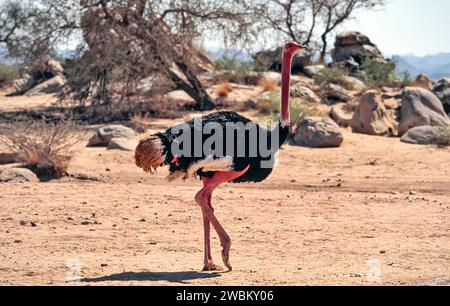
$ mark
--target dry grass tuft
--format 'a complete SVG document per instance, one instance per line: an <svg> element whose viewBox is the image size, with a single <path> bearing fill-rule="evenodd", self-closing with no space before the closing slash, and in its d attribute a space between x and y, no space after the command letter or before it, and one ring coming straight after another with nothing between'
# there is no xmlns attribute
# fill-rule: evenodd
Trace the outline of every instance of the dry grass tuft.
<svg viewBox="0 0 450 306"><path fill-rule="evenodd" d="M131 121L135 132L140 133L145 133L147 129L150 122L149 117L149 113L144 113L146 114L136 114L131 117Z"/></svg>
<svg viewBox="0 0 450 306"><path fill-rule="evenodd" d="M230 83L226 81L225 81L221 83L216 90L217 95L220 97L224 98L228 97L228 96L233 90L233 89Z"/></svg>
<svg viewBox="0 0 450 306"><path fill-rule="evenodd" d="M258 86L262 87L263 91L266 92L276 92L278 89L278 85L275 81L264 78L259 81Z"/></svg>
<svg viewBox="0 0 450 306"><path fill-rule="evenodd" d="M0 129L0 144L10 149L11 153L16 154L18 162L22 163L31 170L43 181L60 178L67 175L67 169L75 153L74 147L85 138L82 133L77 133L78 127L70 120L62 120L57 123L33 122L26 126L15 124L5 126Z"/></svg>

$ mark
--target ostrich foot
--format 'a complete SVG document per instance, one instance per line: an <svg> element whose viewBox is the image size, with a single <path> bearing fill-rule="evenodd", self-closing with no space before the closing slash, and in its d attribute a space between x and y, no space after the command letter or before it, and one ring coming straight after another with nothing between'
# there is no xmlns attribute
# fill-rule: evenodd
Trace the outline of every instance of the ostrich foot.
<svg viewBox="0 0 450 306"><path fill-rule="evenodd" d="M205 265L202 271L205 272L222 271L224 270L223 267L220 266L213 263L214 262L210 262L206 264Z"/></svg>
<svg viewBox="0 0 450 306"><path fill-rule="evenodd" d="M224 265L227 267L229 273L230 272L232 271L232 267L229 260L229 256L230 246L226 246L228 247L224 247L224 249L222 251L222 257Z"/></svg>

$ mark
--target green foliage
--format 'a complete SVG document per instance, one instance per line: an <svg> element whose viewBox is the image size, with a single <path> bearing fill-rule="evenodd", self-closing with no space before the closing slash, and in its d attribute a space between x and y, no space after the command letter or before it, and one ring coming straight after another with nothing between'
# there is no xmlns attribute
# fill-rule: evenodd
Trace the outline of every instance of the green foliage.
<svg viewBox="0 0 450 306"><path fill-rule="evenodd" d="M328 115L325 112L317 109L315 105L311 104L305 102L300 99L292 99L290 105L290 112L291 120L296 121L303 118L308 117L324 117ZM278 121L280 114L280 97L279 93L271 93L266 96L258 101L258 105L257 108L259 112L270 117L274 121Z"/></svg>
<svg viewBox="0 0 450 306"><path fill-rule="evenodd" d="M216 67L220 70L224 71L219 77L220 81L225 81L233 83L253 85L257 85L261 77L259 73L255 73L257 70L253 61L239 61L234 57L224 56L216 61Z"/></svg>
<svg viewBox="0 0 450 306"><path fill-rule="evenodd" d="M361 70L358 77L365 83L370 87L388 86L398 82L400 81L395 73L396 66L394 62L387 62L389 63L382 62L374 58L368 58L364 63L361 68ZM404 76L407 77L407 75Z"/></svg>
<svg viewBox="0 0 450 306"><path fill-rule="evenodd" d="M354 89L351 81L349 81L349 76L345 70L338 68L325 68L320 71L320 72L314 79L316 84L321 85L319 86L331 84L330 83L338 85L348 90L350 90Z"/></svg>
<svg viewBox="0 0 450 306"><path fill-rule="evenodd" d="M0 85L5 84L3 83L8 83L12 81L17 78L18 73L16 68L14 66L5 64L0 64Z"/></svg>

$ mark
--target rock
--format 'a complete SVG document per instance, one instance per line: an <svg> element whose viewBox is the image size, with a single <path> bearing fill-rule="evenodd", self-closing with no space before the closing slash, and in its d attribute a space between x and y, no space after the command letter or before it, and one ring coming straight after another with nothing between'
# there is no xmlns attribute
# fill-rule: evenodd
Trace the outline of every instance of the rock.
<svg viewBox="0 0 450 306"><path fill-rule="evenodd" d="M291 97L295 98L299 98L308 102L319 103L320 103L321 99L316 93L309 88L298 83L292 86L291 87Z"/></svg>
<svg viewBox="0 0 450 306"><path fill-rule="evenodd" d="M281 86L281 80L282 78L281 73L277 72L269 71L270 72L266 72L262 73L262 79L264 79L269 80L273 82L279 86Z"/></svg>
<svg viewBox="0 0 450 306"><path fill-rule="evenodd" d="M358 133L371 135L388 136L392 136L397 135L398 124L395 120L394 113L387 110L384 105L380 95L377 90L369 90L361 96L358 107L352 119L351 127L354 133Z"/></svg>
<svg viewBox="0 0 450 306"><path fill-rule="evenodd" d="M305 66L303 69L303 73L307 76L311 78L315 78L325 67L324 65L311 65L309 66Z"/></svg>
<svg viewBox="0 0 450 306"><path fill-rule="evenodd" d="M26 92L25 95L30 96L32 96L44 94L56 93L58 92L65 86L66 82L65 78L62 76L58 75L44 82L37 85L31 89Z"/></svg>
<svg viewBox="0 0 450 306"><path fill-rule="evenodd" d="M430 91L416 87L409 87L403 90L402 98L401 117L399 128L399 135L402 136L414 127L423 126L437 126L448 125L450 124L450 120L444 110L443 106L438 98Z"/></svg>
<svg viewBox="0 0 450 306"><path fill-rule="evenodd" d="M131 129L122 125L108 125L98 129L95 135L89 140L88 147L99 146L108 146L113 138L117 138L134 139L136 133Z"/></svg>
<svg viewBox="0 0 450 306"><path fill-rule="evenodd" d="M45 64L46 64L46 71L56 76L56 75L60 75L62 76L64 72L64 69L62 65L59 61L53 59L49 59Z"/></svg>
<svg viewBox="0 0 450 306"><path fill-rule="evenodd" d="M417 76L416 79L414 83L414 87L420 87L425 89L430 90L431 87L433 82L430 79L426 74L421 74Z"/></svg>
<svg viewBox="0 0 450 306"><path fill-rule="evenodd" d="M335 84L326 84L322 89L322 91L324 95L328 100L329 104L334 104L334 102L338 101L342 101L347 102L351 100L352 100L352 98L347 90L340 86Z"/></svg>
<svg viewBox="0 0 450 306"><path fill-rule="evenodd" d="M359 32L345 32L336 36L335 47L331 52L333 62L333 66L344 68L352 73L356 73L359 71L359 67L369 58L374 58L383 62L388 62L384 59L383 55L376 45L372 43L367 36Z"/></svg>
<svg viewBox="0 0 450 306"><path fill-rule="evenodd" d="M34 183L39 182L39 180L36 175L30 170L23 168L9 168L2 170L0 173L0 183L20 183L27 182Z"/></svg>
<svg viewBox="0 0 450 306"><path fill-rule="evenodd" d="M450 116L450 78L443 78L435 83L433 87L432 86L432 91L441 101L447 114Z"/></svg>
<svg viewBox="0 0 450 306"><path fill-rule="evenodd" d="M362 91L366 89L366 87L365 83L358 79L354 77L348 76L345 77L346 82L347 82L351 85L352 89L352 90L357 91Z"/></svg>
<svg viewBox="0 0 450 306"><path fill-rule="evenodd" d="M421 127L416 127L408 131L401 139L402 142L411 144L428 145L450 145L450 127L428 126L419 126Z"/></svg>
<svg viewBox="0 0 450 306"><path fill-rule="evenodd" d="M344 127L345 128L350 126L352 122L352 119L354 114L353 113L349 113L344 110L344 108L346 105L345 103L341 103L333 106L331 110L331 117L340 127Z"/></svg>
<svg viewBox="0 0 450 306"><path fill-rule="evenodd" d="M135 139L123 138L112 138L108 146L108 150L119 149L117 150L130 151L135 151L136 147L137 147L138 143Z"/></svg>
<svg viewBox="0 0 450 306"><path fill-rule="evenodd" d="M315 148L338 147L341 145L344 139L339 127L331 118L308 117L300 121L294 136L293 140L295 145L310 147Z"/></svg>
<svg viewBox="0 0 450 306"><path fill-rule="evenodd" d="M255 61L259 66L263 67L268 70L280 72L282 67L282 59L283 47L280 47L274 50L266 50L256 53L253 57ZM292 64L292 73L298 73L302 72L304 67L310 65L310 60L311 54L307 52L302 52L294 57Z"/></svg>

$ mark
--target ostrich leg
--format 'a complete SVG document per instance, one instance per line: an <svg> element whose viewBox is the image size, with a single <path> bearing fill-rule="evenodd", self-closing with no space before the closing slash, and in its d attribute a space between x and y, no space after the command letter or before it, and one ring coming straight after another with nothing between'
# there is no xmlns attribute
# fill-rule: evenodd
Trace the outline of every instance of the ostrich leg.
<svg viewBox="0 0 450 306"><path fill-rule="evenodd" d="M204 266L203 271L217 271L223 269L219 266L215 265L212 258L210 240L210 222L204 209L202 207L202 211L203 219L205 244L204 253L205 254L204 261ZM211 178L204 177L202 180L205 187L208 183L210 179ZM209 195L208 199L207 199L210 204L211 201L211 195ZM215 210L211 207L212 211L214 211Z"/></svg>
<svg viewBox="0 0 450 306"><path fill-rule="evenodd" d="M214 210L211 204L212 192L220 185L229 182L238 178L248 171L249 167L241 171L219 172L215 172L212 178L204 180L204 188L196 195L195 200L201 207L204 218L205 246L205 265L204 270L217 270L218 268L213 262L211 258L209 229L210 225L206 222L205 217L211 223L218 235L222 246L222 258L226 267L231 271L232 267L229 261L229 253L231 246L231 239L222 226L214 214Z"/></svg>

